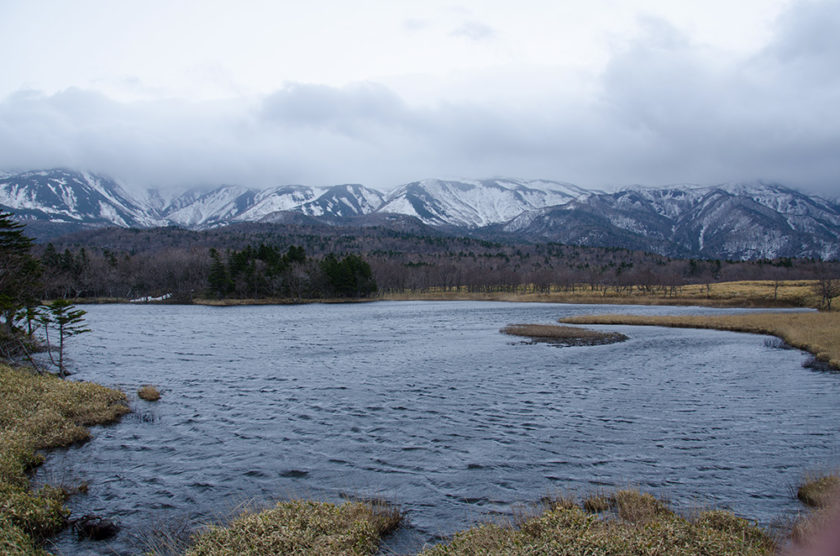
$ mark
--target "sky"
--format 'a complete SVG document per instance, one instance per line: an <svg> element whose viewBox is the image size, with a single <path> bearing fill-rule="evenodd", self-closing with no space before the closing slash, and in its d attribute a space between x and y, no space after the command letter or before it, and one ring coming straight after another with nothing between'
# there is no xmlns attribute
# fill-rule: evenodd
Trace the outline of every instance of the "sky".
<svg viewBox="0 0 840 556"><path fill-rule="evenodd" d="M609 191L621 186L756 181L776 182L830 197L840 197L840 4L837 0L519 0L444 1L316 0L307 1L0 0L0 168L11 171L61 166L103 173L118 179L130 190L235 184L260 187L297 183L317 186L355 182L386 191L404 183L430 177L479 178L503 176L552 179Z"/></svg>

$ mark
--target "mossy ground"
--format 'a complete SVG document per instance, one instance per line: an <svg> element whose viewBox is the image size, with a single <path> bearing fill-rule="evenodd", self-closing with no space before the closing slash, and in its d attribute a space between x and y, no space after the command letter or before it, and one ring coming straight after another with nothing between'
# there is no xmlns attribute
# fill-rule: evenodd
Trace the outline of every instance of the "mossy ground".
<svg viewBox="0 0 840 556"><path fill-rule="evenodd" d="M39 375L27 370L14 369L0 362L0 554L43 554L37 543L64 527L68 511L62 506L67 493L63 489L46 486L36 492L30 491L28 472L44 460L38 451L68 445L88 439L90 434L86 427L113 421L129 411L122 393L96 384L65 381L50 375Z"/></svg>

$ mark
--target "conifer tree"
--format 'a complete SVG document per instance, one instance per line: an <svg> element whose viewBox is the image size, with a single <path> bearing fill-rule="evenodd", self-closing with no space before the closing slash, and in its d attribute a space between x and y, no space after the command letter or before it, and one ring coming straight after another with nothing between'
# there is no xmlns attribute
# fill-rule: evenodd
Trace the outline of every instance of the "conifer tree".
<svg viewBox="0 0 840 556"><path fill-rule="evenodd" d="M39 261L30 255L30 248L33 241L23 233L23 225L12 220L12 213L0 211L0 316L5 324L6 332L10 334L14 332L15 317L19 310L25 307L37 305L35 290L41 271Z"/></svg>
<svg viewBox="0 0 840 556"><path fill-rule="evenodd" d="M64 360L64 351L65 341L73 336L90 331L84 322L85 311L77 308L67 300L59 299L47 306L48 310L42 314L41 320L44 325L47 341L49 345L49 326L54 325L59 335L58 356L58 363L54 361L50 350L50 357L59 369L59 375L62 379L67 375Z"/></svg>

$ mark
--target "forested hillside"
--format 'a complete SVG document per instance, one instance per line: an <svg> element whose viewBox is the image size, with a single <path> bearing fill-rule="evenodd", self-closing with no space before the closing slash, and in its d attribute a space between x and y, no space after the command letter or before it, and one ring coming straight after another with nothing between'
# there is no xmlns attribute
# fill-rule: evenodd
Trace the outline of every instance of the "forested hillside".
<svg viewBox="0 0 840 556"><path fill-rule="evenodd" d="M668 292L684 284L751 279L775 280L813 278L840 272L840 263L788 258L750 262L672 258L644 252L613 248L578 247L552 243L500 243L465 237L451 237L435 231L402 232L383 227L331 227L288 224L260 224L244 223L214 230L192 231L175 228L136 229L106 228L63 237L34 249L44 265L43 297L102 297L131 298L171 294L174 301L188 301L197 297L284 298L369 296L374 293L464 288L470 291L499 291L527 285L536 290L585 288L594 292L635 288Z"/></svg>

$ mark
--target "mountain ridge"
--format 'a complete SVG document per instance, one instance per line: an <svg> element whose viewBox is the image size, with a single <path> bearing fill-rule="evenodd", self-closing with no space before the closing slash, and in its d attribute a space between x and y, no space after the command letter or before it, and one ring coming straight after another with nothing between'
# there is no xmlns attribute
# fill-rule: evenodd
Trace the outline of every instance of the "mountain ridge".
<svg viewBox="0 0 840 556"><path fill-rule="evenodd" d="M475 180L425 179L404 184L385 194L358 183L319 187L300 185L283 185L262 189L227 184L210 189L192 189L167 200L156 190L149 190L140 198L131 197L115 180L90 172L56 169L23 172L0 177L0 208L14 212L21 221L89 227L112 226L143 228L174 225L191 229L206 229L238 222L300 222L333 224L409 226L409 220L451 233L485 237L638 249L670 256L743 260L781 257L840 258L840 205L832 200L805 194L780 184L759 182L711 185L681 184L661 187L631 186L609 193L558 181L493 178ZM403 218L381 218L389 213Z"/></svg>

